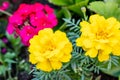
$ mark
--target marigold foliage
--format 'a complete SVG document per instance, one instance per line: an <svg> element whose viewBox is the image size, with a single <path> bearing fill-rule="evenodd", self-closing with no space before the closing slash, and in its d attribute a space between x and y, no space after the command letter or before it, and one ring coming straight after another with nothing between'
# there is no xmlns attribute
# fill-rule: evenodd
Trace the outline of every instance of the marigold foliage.
<svg viewBox="0 0 120 80"><path fill-rule="evenodd" d="M53 33L52 29L48 28L45 29L40 31L39 31L38 35L36 35L30 40L29 53L30 51L29 59L30 57L29 61L33 64L36 64L37 69L38 69L49 72L53 70L57 70L61 68L62 66L62 62L66 62L70 61L71 57L72 47L72 45L64 32L59 31L59 30L54 33Z"/></svg>
<svg viewBox="0 0 120 80"><path fill-rule="evenodd" d="M120 26L120 22L118 22L115 18L111 17L107 19L104 18L104 17L97 14L90 16L89 21L90 22L84 21L83 21L80 23L81 29L80 31L82 32L81 36L76 40L76 45L81 47L86 51L85 55L88 56L90 56L92 58L98 57L98 59L100 62L104 61L109 60L110 54L116 55L119 56L120 54L120 29L119 31Z"/></svg>

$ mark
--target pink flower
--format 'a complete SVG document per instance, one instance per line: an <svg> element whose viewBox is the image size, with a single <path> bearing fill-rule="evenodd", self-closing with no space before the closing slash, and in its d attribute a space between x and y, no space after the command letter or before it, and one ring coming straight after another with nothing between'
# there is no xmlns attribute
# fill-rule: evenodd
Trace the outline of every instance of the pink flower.
<svg viewBox="0 0 120 80"><path fill-rule="evenodd" d="M10 4L8 1L4 1L2 4L2 6L0 6L1 11L2 10L5 10L9 8Z"/></svg>
<svg viewBox="0 0 120 80"><path fill-rule="evenodd" d="M16 14L13 15L9 17L9 22L13 24L21 25L23 23L23 19L20 15L16 13Z"/></svg>
<svg viewBox="0 0 120 80"><path fill-rule="evenodd" d="M4 10L6 9L2 6L0 6L0 10Z"/></svg>
<svg viewBox="0 0 120 80"><path fill-rule="evenodd" d="M31 7L33 6L26 4L24 4L24 3L20 5L18 9L15 13L19 14L22 18L26 17L25 18L31 13Z"/></svg>
<svg viewBox="0 0 120 80"><path fill-rule="evenodd" d="M58 22L57 21L56 15L54 14L54 10L47 5L45 5L38 3L34 3L36 4L21 4L17 10L18 11L15 11L13 15L10 18L9 16L9 21L7 29L8 33L10 34L14 32L19 36L20 36L21 40L24 45L29 46L29 41L34 35L38 34L39 30L46 28L52 28L56 26Z"/></svg>
<svg viewBox="0 0 120 80"><path fill-rule="evenodd" d="M31 9L33 13L34 12L37 13L35 12L39 12L43 10L44 10L44 5L43 5L39 3L34 3L36 4L33 4Z"/></svg>
<svg viewBox="0 0 120 80"><path fill-rule="evenodd" d="M2 4L2 6L6 9L8 9L10 5L11 4L7 1L4 1Z"/></svg>
<svg viewBox="0 0 120 80"><path fill-rule="evenodd" d="M2 48L1 50L2 54L4 54L8 51L7 50L6 48Z"/></svg>
<svg viewBox="0 0 120 80"><path fill-rule="evenodd" d="M35 31L33 27L29 26L24 26L22 30L20 32L20 36L23 44L27 46L29 45L29 40L35 35Z"/></svg>
<svg viewBox="0 0 120 80"><path fill-rule="evenodd" d="M35 14L31 14L30 17L30 23L34 26L39 26L37 25L41 23L38 22L42 19L40 18L45 16L46 15L42 12L38 12Z"/></svg>
<svg viewBox="0 0 120 80"><path fill-rule="evenodd" d="M9 23L7 27L7 31L10 35L11 34L14 32L14 28L13 24Z"/></svg>
<svg viewBox="0 0 120 80"><path fill-rule="evenodd" d="M3 37L2 40L5 44L8 43L8 39L5 37Z"/></svg>
<svg viewBox="0 0 120 80"><path fill-rule="evenodd" d="M47 14L54 13L54 10L50 7L47 5L45 5L45 12L46 10Z"/></svg>

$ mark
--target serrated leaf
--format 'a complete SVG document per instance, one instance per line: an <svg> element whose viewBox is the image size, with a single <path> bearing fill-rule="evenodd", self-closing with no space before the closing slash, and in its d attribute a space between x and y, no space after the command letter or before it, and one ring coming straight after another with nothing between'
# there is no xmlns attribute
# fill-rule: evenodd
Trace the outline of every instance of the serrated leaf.
<svg viewBox="0 0 120 80"><path fill-rule="evenodd" d="M120 4L120 0L103 0L106 2L115 2L119 4Z"/></svg>
<svg viewBox="0 0 120 80"><path fill-rule="evenodd" d="M75 62L74 61L71 65L72 68L75 73L77 73L77 67Z"/></svg>
<svg viewBox="0 0 120 80"><path fill-rule="evenodd" d="M73 4L73 1L71 0L48 0L49 2L59 6L65 6Z"/></svg>
<svg viewBox="0 0 120 80"><path fill-rule="evenodd" d="M106 2L106 3L102 1L97 1L90 3L90 5L88 7L90 10L95 12L96 13L101 15L105 17L105 18L114 17L119 20L120 20L120 8L118 7L119 5L117 3L113 2Z"/></svg>
<svg viewBox="0 0 120 80"><path fill-rule="evenodd" d="M66 80L71 80L70 76L66 75L68 74L63 73L63 77L64 76Z"/></svg>
<svg viewBox="0 0 120 80"><path fill-rule="evenodd" d="M91 3L90 4L88 7L89 9L99 14L104 14L104 6L105 8L104 2L100 1L96 1Z"/></svg>

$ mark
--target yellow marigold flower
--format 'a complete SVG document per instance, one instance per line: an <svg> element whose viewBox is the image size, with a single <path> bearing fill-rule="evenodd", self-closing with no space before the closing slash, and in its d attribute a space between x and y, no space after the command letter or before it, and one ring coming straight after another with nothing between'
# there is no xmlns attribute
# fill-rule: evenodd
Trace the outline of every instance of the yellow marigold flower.
<svg viewBox="0 0 120 80"><path fill-rule="evenodd" d="M30 51L29 60L32 64L36 64L36 68L41 70L49 72L53 70L57 70L61 68L62 66L62 62L66 62L70 61L71 57L72 48L72 44L70 42L68 38L67 38L65 33L60 31L59 30L54 33L53 33L52 29L48 28L44 29L40 31L39 31L38 35L35 36L30 40L29 53Z"/></svg>
<svg viewBox="0 0 120 80"><path fill-rule="evenodd" d="M114 55L120 56L120 29L119 31L120 27L120 22L118 22L115 18L111 17L107 19L104 18L104 17L97 14L95 15L90 16L89 21L90 22L83 21L80 23L81 27L81 30L80 30L82 33L80 37L76 40L76 45L81 47L86 51L85 55L87 55L91 57L92 58L97 57L98 55L98 59L100 62L108 60L111 53Z"/></svg>

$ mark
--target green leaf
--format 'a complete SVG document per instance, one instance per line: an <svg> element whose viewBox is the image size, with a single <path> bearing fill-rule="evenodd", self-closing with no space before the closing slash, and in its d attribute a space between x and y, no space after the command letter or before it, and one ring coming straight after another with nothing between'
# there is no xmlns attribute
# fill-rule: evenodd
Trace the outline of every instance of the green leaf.
<svg viewBox="0 0 120 80"><path fill-rule="evenodd" d="M60 21L59 19L59 24L60 24L59 28L60 30L64 30L66 27L66 22L65 22L62 20L61 20L64 16L66 19L71 19L71 14L69 10L65 7L61 7L63 8L57 13L58 16L56 17L59 17ZM57 27L56 31L58 29ZM61 21L61 25L60 23ZM54 29L55 29L55 28L54 27Z"/></svg>
<svg viewBox="0 0 120 80"><path fill-rule="evenodd" d="M1 19L0 20L0 34L4 34L6 30L7 22L7 20Z"/></svg>
<svg viewBox="0 0 120 80"><path fill-rule="evenodd" d="M111 68L113 69L107 70L102 70L102 72L104 72L106 74L117 77L120 75L120 67L118 66L116 67Z"/></svg>
<svg viewBox="0 0 120 80"><path fill-rule="evenodd" d="M115 2L119 4L120 4L120 0L105 0L105 2Z"/></svg>
<svg viewBox="0 0 120 80"><path fill-rule="evenodd" d="M83 1L84 0L75 0L75 4L76 3Z"/></svg>
<svg viewBox="0 0 120 80"><path fill-rule="evenodd" d="M91 3L90 4L88 7L90 10L95 12L96 13L101 15L105 17L105 18L114 17L120 21L120 8L118 7L119 5L117 3L113 2L110 1L105 3L106 2L100 1L96 1Z"/></svg>
<svg viewBox="0 0 120 80"><path fill-rule="evenodd" d="M59 6L65 6L73 4L73 0L48 0L49 2Z"/></svg>
<svg viewBox="0 0 120 80"><path fill-rule="evenodd" d="M11 63L15 63L15 61L11 59L7 58L5 58L4 62Z"/></svg>
<svg viewBox="0 0 120 80"><path fill-rule="evenodd" d="M70 19L71 19L71 14L69 10L67 8L63 7L62 10L65 17L65 18Z"/></svg>
<svg viewBox="0 0 120 80"><path fill-rule="evenodd" d="M7 52L4 56L4 58L8 58L11 59L15 57L15 53L13 53Z"/></svg>
<svg viewBox="0 0 120 80"><path fill-rule="evenodd" d="M20 48L22 46L20 37L16 37L18 38L13 38L12 41L9 41L12 43L13 47L17 47L14 49Z"/></svg>
<svg viewBox="0 0 120 80"><path fill-rule="evenodd" d="M6 66L2 65L0 65L0 75L6 74L5 73L7 69Z"/></svg>
<svg viewBox="0 0 120 80"><path fill-rule="evenodd" d="M5 34L8 40L10 41L14 40L12 39L15 38L13 34L10 35L10 34L6 32L6 34Z"/></svg>
<svg viewBox="0 0 120 80"><path fill-rule="evenodd" d="M64 78L67 80L71 80L70 76L66 75L68 74L63 73Z"/></svg>
<svg viewBox="0 0 120 80"><path fill-rule="evenodd" d="M120 75L120 67L119 66L120 66L120 57L117 57L112 55L108 61L104 63L103 69L101 68L101 71L104 72L105 74L107 74L117 77ZM117 63L116 61L118 61ZM118 64L116 65L116 64ZM110 67L109 67L110 66ZM107 68L106 68L107 67ZM105 68L106 68L106 69Z"/></svg>
<svg viewBox="0 0 120 80"><path fill-rule="evenodd" d="M81 8L82 7L87 5L89 1L90 0L82 0L77 3L73 5L67 6L68 9L80 15L82 15Z"/></svg>
<svg viewBox="0 0 120 80"><path fill-rule="evenodd" d="M20 37L15 38L14 34L9 35L6 31L6 36L11 43L12 46L16 49L21 47L22 46Z"/></svg>
<svg viewBox="0 0 120 80"><path fill-rule="evenodd" d="M3 56L1 52L0 54L0 61L2 64L3 60Z"/></svg>
<svg viewBox="0 0 120 80"><path fill-rule="evenodd" d="M0 41L0 47L5 47L5 43L1 40Z"/></svg>
<svg viewBox="0 0 120 80"><path fill-rule="evenodd" d="M104 8L105 6L104 2L100 1L96 1L91 3L90 4L88 7L89 9L99 14L104 14L104 10L105 12Z"/></svg>

